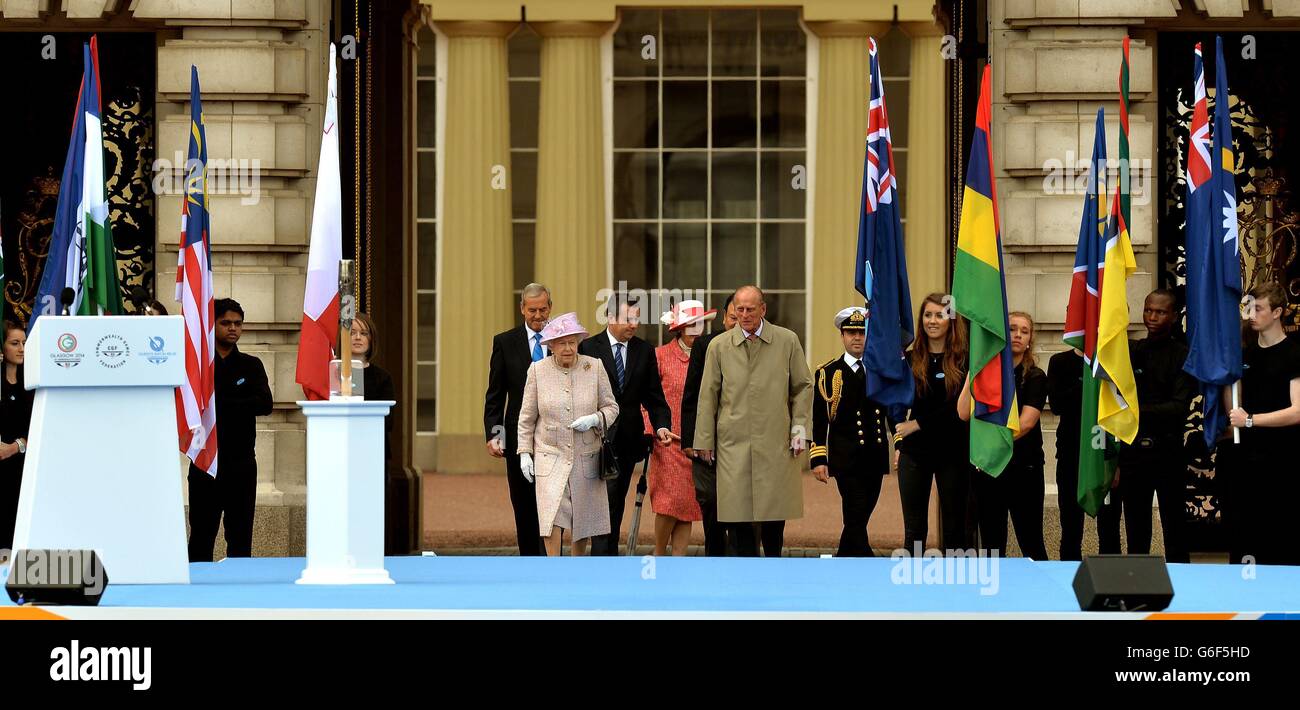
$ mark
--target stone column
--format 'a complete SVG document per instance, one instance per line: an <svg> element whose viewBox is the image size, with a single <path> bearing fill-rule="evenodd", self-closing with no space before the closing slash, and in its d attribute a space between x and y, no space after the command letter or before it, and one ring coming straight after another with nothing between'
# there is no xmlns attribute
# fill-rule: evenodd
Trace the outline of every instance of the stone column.
<svg viewBox="0 0 1300 710"><path fill-rule="evenodd" d="M445 473L488 470L495 467L485 451L482 415L492 337L516 323L510 278L512 271L509 108L507 78L507 37L518 24L507 22L440 22L437 26L447 37L447 77L443 171L439 177L443 186L439 305L438 471Z"/></svg>
<svg viewBox="0 0 1300 710"><path fill-rule="evenodd" d="M944 29L935 23L905 23L903 29L911 39L910 64L910 91L908 105L908 169L905 177L905 246L912 303L915 311L927 293L947 290L949 281L947 188L948 184L947 135L949 116L947 108L947 84L945 60L941 53Z"/></svg>
<svg viewBox="0 0 1300 710"><path fill-rule="evenodd" d="M883 36L889 29L889 23L856 21L808 22L808 27L818 36L817 103L815 161L812 176L813 197L812 266L809 287L811 299L810 341L808 351L812 363L821 363L842 351L842 343L838 333L829 324L831 318L840 308L863 301L853 285L854 271L848 266L856 262L856 241L850 237L857 232L866 141L869 88L869 36Z"/></svg>
<svg viewBox="0 0 1300 710"><path fill-rule="evenodd" d="M606 266L606 226L607 220L601 39L612 24L595 22L541 22L530 25L542 37L535 268L536 279L552 289L555 314L577 310L580 319L588 328L596 329L595 310L597 292L608 285Z"/></svg>

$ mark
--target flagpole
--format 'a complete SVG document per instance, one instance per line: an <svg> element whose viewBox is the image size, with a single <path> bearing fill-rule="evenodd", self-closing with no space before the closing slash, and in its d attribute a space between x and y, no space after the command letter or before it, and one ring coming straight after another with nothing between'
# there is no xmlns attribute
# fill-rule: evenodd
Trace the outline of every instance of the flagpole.
<svg viewBox="0 0 1300 710"><path fill-rule="evenodd" d="M1232 406L1233 410L1239 408L1239 389L1240 381L1238 381L1233 383L1231 391ZM1233 428L1233 438L1234 444L1241 444L1241 439L1240 428L1235 426Z"/></svg>

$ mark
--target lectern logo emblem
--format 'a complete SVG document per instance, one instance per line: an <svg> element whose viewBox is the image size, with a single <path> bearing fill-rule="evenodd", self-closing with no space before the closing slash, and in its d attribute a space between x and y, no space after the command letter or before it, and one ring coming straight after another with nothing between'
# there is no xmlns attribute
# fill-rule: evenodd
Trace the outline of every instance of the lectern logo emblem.
<svg viewBox="0 0 1300 710"><path fill-rule="evenodd" d="M100 364L106 368L115 369L122 367L126 363L130 353L130 349L124 338L115 334L109 334L99 339L96 346L96 354Z"/></svg>
<svg viewBox="0 0 1300 710"><path fill-rule="evenodd" d="M177 353L173 352L164 352L165 346L165 341L163 337L159 336L148 337L148 344L151 352L141 354L149 362L156 365L164 364Z"/></svg>
<svg viewBox="0 0 1300 710"><path fill-rule="evenodd" d="M78 344L77 338L72 333L65 333L60 335L56 341L57 351L49 354L50 361L61 367L70 369L79 365L85 354L76 352Z"/></svg>

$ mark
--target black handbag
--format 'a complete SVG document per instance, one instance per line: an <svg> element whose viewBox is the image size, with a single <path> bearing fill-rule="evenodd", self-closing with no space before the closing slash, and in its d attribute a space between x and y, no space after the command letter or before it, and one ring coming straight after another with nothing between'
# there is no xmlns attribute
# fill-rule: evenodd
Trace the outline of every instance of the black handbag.
<svg viewBox="0 0 1300 710"><path fill-rule="evenodd" d="M598 411L602 422L599 479L605 481L617 480L621 476L613 441L614 435L613 429L606 423L604 413Z"/></svg>

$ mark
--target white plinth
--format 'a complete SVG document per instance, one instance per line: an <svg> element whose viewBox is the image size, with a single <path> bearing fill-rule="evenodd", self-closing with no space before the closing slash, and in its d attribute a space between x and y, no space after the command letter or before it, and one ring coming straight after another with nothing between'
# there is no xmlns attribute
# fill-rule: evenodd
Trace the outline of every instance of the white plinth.
<svg viewBox="0 0 1300 710"><path fill-rule="evenodd" d="M36 323L27 346L26 387L36 390L14 538L14 549L94 549L100 556L110 584L189 584L189 576L174 393L182 378L184 346L181 317L42 316Z"/></svg>
<svg viewBox="0 0 1300 710"><path fill-rule="evenodd" d="M307 564L297 584L393 584L384 566L384 419L395 401L299 401L307 420Z"/></svg>

